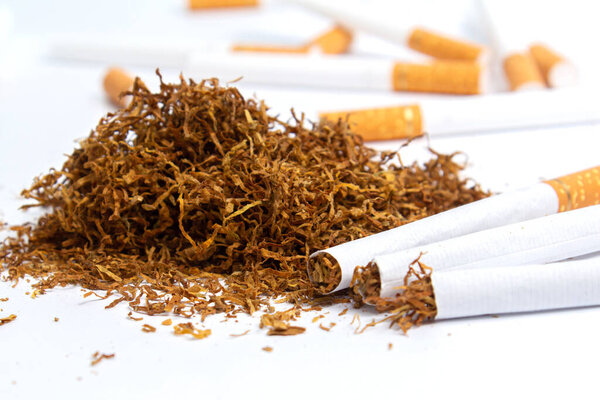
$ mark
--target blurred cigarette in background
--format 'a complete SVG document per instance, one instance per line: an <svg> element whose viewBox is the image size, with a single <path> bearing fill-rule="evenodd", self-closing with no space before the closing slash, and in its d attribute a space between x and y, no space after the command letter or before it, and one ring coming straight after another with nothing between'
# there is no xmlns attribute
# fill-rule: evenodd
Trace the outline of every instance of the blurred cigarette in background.
<svg viewBox="0 0 600 400"><path fill-rule="evenodd" d="M132 89L134 81L134 78L121 68L113 67L106 72L103 82L103 85L106 95L113 104L120 107L126 107L130 101L130 96L121 96L121 94Z"/></svg>
<svg viewBox="0 0 600 400"><path fill-rule="evenodd" d="M576 85L577 81L577 72L575 67L562 56L558 54L543 44L535 44L530 47L530 52L548 86L556 88L572 86Z"/></svg>
<svg viewBox="0 0 600 400"><path fill-rule="evenodd" d="M352 33L346 29L340 26L336 26L328 30L314 39L305 44L294 46L282 46L263 44L234 44L231 51L246 52L284 53L296 53L300 54L312 52L320 52L324 54L342 54L348 52L352 42Z"/></svg>
<svg viewBox="0 0 600 400"><path fill-rule="evenodd" d="M505 77L509 85L510 91L515 91L538 90L546 87L544 79L533 57L527 49L523 47L522 40L515 40L511 35L511 26L507 26L508 20L502 12L504 10L495 8L500 4L493 1L485 0L479 2L483 20L486 26L496 56L502 64Z"/></svg>
<svg viewBox="0 0 600 400"><path fill-rule="evenodd" d="M243 77L243 82L330 88L408 91L455 94L476 94L484 92L482 69L475 63L443 61L437 61L425 64L404 63L386 59L345 56L313 55L238 54L197 54L192 57L187 69L191 74L202 77L215 76L224 81L228 81Z"/></svg>
<svg viewBox="0 0 600 400"><path fill-rule="evenodd" d="M553 91L491 94L484 96L457 98L450 101L442 99L424 99L417 104L350 110L320 112L320 119L335 122L339 119L348 120L351 129L362 136L367 141L401 139L419 136L425 133L431 136L492 131L507 129L520 129L570 123L578 123L600 121L600 95L575 89L564 89L559 92ZM595 96L597 101L582 100Z"/></svg>
<svg viewBox="0 0 600 400"><path fill-rule="evenodd" d="M487 59L487 51L483 46L458 39L451 38L439 33L420 28L407 28L393 24L353 11L348 7L344 7L344 3L333 4L329 1L309 0L288 0L289 1L301 5L330 18L349 29L356 30L362 30L392 41L407 45L415 50L439 59L450 60L456 60L485 63Z"/></svg>
<svg viewBox="0 0 600 400"><path fill-rule="evenodd" d="M259 0L188 0L188 7L193 10L220 8L250 7L254 7L259 5Z"/></svg>

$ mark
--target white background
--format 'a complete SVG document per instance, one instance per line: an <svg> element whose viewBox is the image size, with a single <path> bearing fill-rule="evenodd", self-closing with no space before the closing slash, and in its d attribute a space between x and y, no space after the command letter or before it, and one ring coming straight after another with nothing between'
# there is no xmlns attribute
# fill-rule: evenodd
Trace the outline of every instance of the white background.
<svg viewBox="0 0 600 400"><path fill-rule="evenodd" d="M83 297L80 288L57 289L40 298L30 299L26 281L13 288L6 282L0 282L0 296L10 300L0 303L0 316L18 314L17 320L0 328L0 399L63 398L105 399L112 397L136 399L171 398L313 398L330 397L361 398L513 396L558 397L596 394L597 361L600 357L600 309L596 308L435 322L413 330L406 336L382 324L357 336L351 323L355 310L337 318L344 306L327 307L323 312L306 314L297 324L308 328L305 334L294 337L269 337L258 328L259 318L244 317L224 323L221 316L211 317L202 325L214 331L208 339L197 341L172 336L172 328L159 325L166 317L146 317L139 323L126 318L127 305L104 311L105 302ZM60 165L76 145L111 107L102 94L101 79L107 64L66 62L48 55L48 42L58 37L102 36L110 40L120 37L177 42L255 40L297 43L330 25L329 21L296 7L273 3L260 9L188 13L182 1L9 1L0 2L0 219L13 224L33 219L36 214L17 212L19 192L36 176ZM597 165L600 145L600 124L579 125L421 139L402 152L406 161L427 158L427 144L442 152L464 151L469 166L465 172L491 191L499 192ZM596 19L599 8L591 1L503 2L507 14L516 17L506 25L515 40L544 40L569 57L579 66L582 87L598 89L600 64L595 41L600 33ZM291 106L313 118L319 110L397 104L435 96L257 86L240 83L242 94L261 98L285 119ZM421 1L411 5L404 2L348 3L376 17L405 23L415 20L441 30L479 41L485 41L473 1ZM355 49L358 54L411 57L406 50L367 35L359 35ZM152 67L122 65L156 89L157 83ZM338 323L329 333L321 330L310 319L325 312L324 324ZM115 358L90 367L92 353L116 353ZM363 324L379 316L368 309L358 311ZM180 70L162 68L167 81L176 79ZM157 333L142 333L142 322L158 327ZM400 142L377 143L378 148L397 149ZM228 336L249 329L249 335L238 338ZM273 353L260 350L271 345ZM496 81L498 91L505 85Z"/></svg>

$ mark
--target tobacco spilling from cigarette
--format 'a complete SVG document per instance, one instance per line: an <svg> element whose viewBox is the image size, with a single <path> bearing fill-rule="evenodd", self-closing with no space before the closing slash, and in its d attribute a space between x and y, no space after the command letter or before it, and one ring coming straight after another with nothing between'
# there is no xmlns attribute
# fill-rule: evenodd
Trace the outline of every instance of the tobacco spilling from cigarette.
<svg viewBox="0 0 600 400"><path fill-rule="evenodd" d="M269 116L265 103L242 97L234 87L221 87L215 79L198 82L183 80L173 85L161 81L159 93L151 93L139 78L134 81L129 105L106 116L65 162L62 168L38 177L21 195L32 202L23 208L42 207L47 212L34 223L10 227L13 234L0 246L1 268L13 282L30 275L40 280L34 286L41 291L70 284L118 296L107 308L125 300L134 312L152 315L167 313L187 317L224 313L230 318L239 312L270 310L270 299L283 298L298 307L321 299L305 268L310 252L392 228L486 196L483 191L457 175L462 167L451 156L434 153L432 159L423 165L400 166L390 162L400 156L392 152L380 153L363 145L362 139L341 122L308 126L300 117L290 123ZM279 315L261 320L272 335L300 334L304 328L292 326ZM180 324L175 327L175 333L200 338L208 336L211 332Z"/></svg>

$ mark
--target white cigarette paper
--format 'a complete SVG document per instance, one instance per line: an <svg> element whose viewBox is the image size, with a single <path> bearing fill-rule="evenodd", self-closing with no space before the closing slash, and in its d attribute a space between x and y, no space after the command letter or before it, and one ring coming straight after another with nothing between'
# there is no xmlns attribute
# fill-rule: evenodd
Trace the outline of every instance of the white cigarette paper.
<svg viewBox="0 0 600 400"><path fill-rule="evenodd" d="M437 309L436 319L443 319L483 315L546 310L600 305L600 254L583 258L547 264L538 264L463 270L432 271L431 278Z"/></svg>
<svg viewBox="0 0 600 400"><path fill-rule="evenodd" d="M341 271L341 280L338 286L334 291L349 287L355 266L365 266L377 255L393 252L487 229L556 213L558 209L558 198L555 191L548 184L540 183L526 188L509 192L484 199L416 221L406 225L339 245L331 248L313 253L311 257L324 253L331 255L339 264Z"/></svg>
<svg viewBox="0 0 600 400"><path fill-rule="evenodd" d="M453 268L468 269L484 268L507 265L520 265L534 263L546 263L600 251L600 206L591 206L575 210L481 231L422 246L416 247L402 251L378 256L373 259L379 271L381 287L380 297L391 297L400 292L411 264L416 260L438 271L448 270Z"/></svg>

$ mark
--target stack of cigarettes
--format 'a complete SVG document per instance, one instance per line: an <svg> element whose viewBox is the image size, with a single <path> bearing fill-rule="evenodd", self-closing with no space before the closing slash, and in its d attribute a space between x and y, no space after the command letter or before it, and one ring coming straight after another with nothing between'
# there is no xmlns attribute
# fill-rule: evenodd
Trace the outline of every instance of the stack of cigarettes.
<svg viewBox="0 0 600 400"><path fill-rule="evenodd" d="M314 268L320 268L322 258L328 257L336 271L326 276L338 276L339 280L333 291L349 287L357 266L355 278L358 290L367 303L379 304L401 299L405 291L410 291L412 280L426 278L433 291L434 301L430 306L436 313L435 318L445 318L506 312L517 312L600 304L600 167L595 167L518 190L494 196L387 231L314 253L309 262L309 275L314 278ZM368 270L372 278L368 285L360 275ZM421 267L421 274L415 272L416 264ZM498 293L511 295L502 298ZM572 261L563 260L580 257Z"/></svg>

